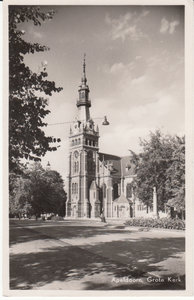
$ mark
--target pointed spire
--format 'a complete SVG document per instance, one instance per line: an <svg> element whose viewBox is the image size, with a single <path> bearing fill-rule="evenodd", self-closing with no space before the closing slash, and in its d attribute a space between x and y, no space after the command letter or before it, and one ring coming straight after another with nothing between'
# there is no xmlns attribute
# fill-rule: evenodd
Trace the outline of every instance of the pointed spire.
<svg viewBox="0 0 194 300"><path fill-rule="evenodd" d="M83 72L82 83L86 85L87 81L86 74L86 55L84 52L83 66Z"/></svg>
<svg viewBox="0 0 194 300"><path fill-rule="evenodd" d="M84 52L84 57L83 68L83 72L85 75L85 69L86 65L85 61L86 57L86 54Z"/></svg>
<svg viewBox="0 0 194 300"><path fill-rule="evenodd" d="M52 168L51 167L49 160L46 166L46 170L48 171Z"/></svg>

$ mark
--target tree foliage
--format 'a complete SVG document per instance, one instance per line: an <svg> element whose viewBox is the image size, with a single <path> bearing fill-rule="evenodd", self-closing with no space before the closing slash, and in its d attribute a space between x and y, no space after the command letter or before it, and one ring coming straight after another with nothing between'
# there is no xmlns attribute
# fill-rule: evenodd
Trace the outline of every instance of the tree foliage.
<svg viewBox="0 0 194 300"><path fill-rule="evenodd" d="M40 163L34 163L31 168L26 169L22 175L15 175L14 173L10 174L10 214L15 215L23 214L32 215L39 215L42 213L51 213L58 214L63 216L65 213L65 207L66 195L64 191L63 184L63 180L58 172L51 170L44 170Z"/></svg>
<svg viewBox="0 0 194 300"><path fill-rule="evenodd" d="M171 198L171 205L176 202L180 202L181 207L184 207L185 172L185 150L184 139L177 136L164 135L158 130L155 132L150 134L149 140L140 140L140 144L143 150L139 155L138 155L131 151L132 155L132 159L136 167L136 174L137 176L134 182L136 189L137 197L143 201L147 206L152 206L153 198L153 188L156 187L158 204L158 209L164 210L164 204L168 202Z"/></svg>
<svg viewBox="0 0 194 300"><path fill-rule="evenodd" d="M172 162L166 173L166 188L171 196L169 200L168 201L168 205L175 208L177 212L182 212L185 208L185 138L182 138L176 137L176 143L173 144L174 151L173 152Z"/></svg>
<svg viewBox="0 0 194 300"><path fill-rule="evenodd" d="M57 88L54 82L46 79L48 75L45 66L37 73L31 71L29 67L24 62L24 56L27 54L32 54L36 52L41 52L49 50L49 48L38 43L32 43L25 41L24 37L25 31L19 29L18 25L23 22L31 22L35 26L40 26L42 21L52 19L55 12L51 11L47 13L41 11L39 7L35 6L10 6L9 7L9 162L10 172L18 169L20 160L24 158L37 161L48 151L53 151L58 148L55 146L51 146L52 138L46 136L42 128L47 125L43 120L50 111L48 109L48 103L45 96L51 96L53 92L60 92L62 88Z"/></svg>
<svg viewBox="0 0 194 300"><path fill-rule="evenodd" d="M30 214L32 209L29 199L30 195L30 183L29 179L21 176L14 173L10 173L9 179L10 181L9 188L10 186L10 194L9 211L10 215L14 215L20 217L25 214Z"/></svg>

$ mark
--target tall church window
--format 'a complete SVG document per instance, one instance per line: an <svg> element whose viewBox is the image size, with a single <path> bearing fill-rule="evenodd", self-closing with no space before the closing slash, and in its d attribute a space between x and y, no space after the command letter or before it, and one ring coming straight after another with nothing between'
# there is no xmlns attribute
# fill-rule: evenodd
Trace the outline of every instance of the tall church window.
<svg viewBox="0 0 194 300"><path fill-rule="evenodd" d="M72 146L74 146L74 140L72 140Z"/></svg>
<svg viewBox="0 0 194 300"><path fill-rule="evenodd" d="M76 165L76 171L78 174L79 170L79 162L77 160Z"/></svg>
<svg viewBox="0 0 194 300"><path fill-rule="evenodd" d="M94 170L94 166L93 168L94 165L93 158L93 152L91 151L89 151L87 156L87 160L88 170L90 172Z"/></svg>
<svg viewBox="0 0 194 300"><path fill-rule="evenodd" d="M81 143L81 139L79 137L78 142L79 145Z"/></svg>
<svg viewBox="0 0 194 300"><path fill-rule="evenodd" d="M72 194L77 194L78 192L78 183L72 183Z"/></svg>
<svg viewBox="0 0 194 300"><path fill-rule="evenodd" d="M102 188L102 192L103 198L106 198L106 184L103 184Z"/></svg>
<svg viewBox="0 0 194 300"><path fill-rule="evenodd" d="M79 171L79 161L75 161L74 164L73 171L74 173L78 173Z"/></svg>
<svg viewBox="0 0 194 300"><path fill-rule="evenodd" d="M72 183L72 194L76 193L75 192L75 185L76 184Z"/></svg>
<svg viewBox="0 0 194 300"><path fill-rule="evenodd" d="M131 198L132 196L132 188L131 184L128 183L126 186L126 198Z"/></svg>
<svg viewBox="0 0 194 300"><path fill-rule="evenodd" d="M118 198L118 185L116 182L113 186L113 193L114 199Z"/></svg>
<svg viewBox="0 0 194 300"><path fill-rule="evenodd" d="M78 185L79 184L75 183L75 194L79 193L78 192Z"/></svg>

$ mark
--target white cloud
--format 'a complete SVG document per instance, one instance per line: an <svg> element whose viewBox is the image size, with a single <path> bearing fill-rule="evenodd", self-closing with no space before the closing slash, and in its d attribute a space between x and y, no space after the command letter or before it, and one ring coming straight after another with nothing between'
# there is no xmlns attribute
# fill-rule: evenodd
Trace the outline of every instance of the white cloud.
<svg viewBox="0 0 194 300"><path fill-rule="evenodd" d="M159 127L164 128L168 128L169 132L176 133L183 129L183 124L184 124L182 116L183 114L183 108L182 103L178 102L174 97L168 94L164 94L163 92L160 92L154 96L156 97L155 101L142 105L134 106L136 107L131 108L128 114L129 119L132 124L136 127L146 126L148 128L155 128ZM172 115L173 117L173 123L172 120ZM182 120L182 122L179 121Z"/></svg>
<svg viewBox="0 0 194 300"><path fill-rule="evenodd" d="M135 69L137 65L137 62L135 62L140 60L139 59L135 59L135 61L132 61L128 64L125 64L121 62L115 63L114 64L110 66L106 65L101 68L102 71L108 74L117 75L121 74L121 76L126 78L127 75L128 77L130 73L131 75L131 71Z"/></svg>
<svg viewBox="0 0 194 300"><path fill-rule="evenodd" d="M139 25L139 21L140 21L142 17L146 17L149 13L149 11L145 10L138 16L136 12L132 13L127 13L118 17L119 18L112 18L107 14L105 18L105 22L109 25L111 26L111 36L113 40L120 39L125 42L126 38L130 38L131 40L136 41L143 37L145 37L145 35L141 30Z"/></svg>
<svg viewBox="0 0 194 300"><path fill-rule="evenodd" d="M174 33L176 28L179 24L179 21L177 20L170 22L165 18L162 18L161 22L160 31L163 34L167 33L172 34Z"/></svg>
<svg viewBox="0 0 194 300"><path fill-rule="evenodd" d="M44 35L42 32L38 31L35 30L34 27L30 27L28 31L28 32L32 37L33 38L38 39L42 39Z"/></svg>
<svg viewBox="0 0 194 300"><path fill-rule="evenodd" d="M184 131L184 122L183 118L184 112L184 104L179 102L174 95L169 95L168 93L161 90L160 92L154 94L155 99L147 103L136 104L131 108L129 103L123 107L118 100L116 108L114 104L111 108L111 113L108 117L111 125L103 129L100 125L100 151L117 155L122 156L129 154L128 149L131 149L136 152L140 151L139 138L147 138L151 130L153 132L157 129L161 129L162 132L172 134L177 134L181 135ZM106 111L103 106L104 100L102 106L103 111Z"/></svg>
<svg viewBox="0 0 194 300"><path fill-rule="evenodd" d="M180 25L179 24L179 21L174 21L170 23L169 26L169 33L172 34L174 33L176 26Z"/></svg>
<svg viewBox="0 0 194 300"><path fill-rule="evenodd" d="M148 15L150 12L149 10L143 10L143 11L140 16L140 17L144 17Z"/></svg>
<svg viewBox="0 0 194 300"><path fill-rule="evenodd" d="M114 64L110 67L109 73L110 72L112 74L117 74L119 72L124 70L125 68L124 64L122 63L116 63Z"/></svg>
<svg viewBox="0 0 194 300"><path fill-rule="evenodd" d="M168 31L169 27L169 23L164 17L161 21L161 25L160 30L161 33L166 33Z"/></svg>
<svg viewBox="0 0 194 300"><path fill-rule="evenodd" d="M137 77L131 80L131 85L137 85L142 83L146 80L146 76L144 74L143 76Z"/></svg>

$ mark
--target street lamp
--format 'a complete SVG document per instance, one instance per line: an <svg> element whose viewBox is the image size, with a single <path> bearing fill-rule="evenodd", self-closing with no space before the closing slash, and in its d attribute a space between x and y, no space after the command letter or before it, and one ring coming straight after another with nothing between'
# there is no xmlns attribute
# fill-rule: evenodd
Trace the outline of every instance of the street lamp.
<svg viewBox="0 0 194 300"><path fill-rule="evenodd" d="M102 125L106 126L110 124L108 121L106 116L104 116L104 122L103 120Z"/></svg>

